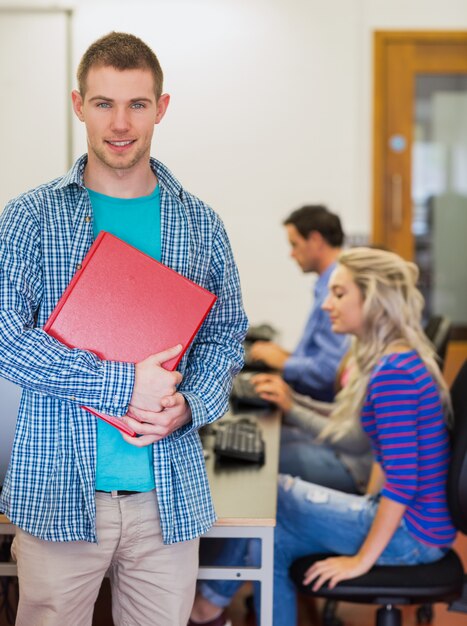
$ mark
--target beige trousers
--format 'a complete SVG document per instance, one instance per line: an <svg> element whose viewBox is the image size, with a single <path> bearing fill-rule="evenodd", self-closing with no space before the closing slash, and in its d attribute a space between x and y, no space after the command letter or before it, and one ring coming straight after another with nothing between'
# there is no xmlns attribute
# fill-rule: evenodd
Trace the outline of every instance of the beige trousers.
<svg viewBox="0 0 467 626"><path fill-rule="evenodd" d="M104 576L108 569L112 592L112 615L115 626L186 626L193 603L198 569L198 555L199 539L165 546L162 541L157 500L154 492L112 498L110 494L96 492L98 544L83 542L58 542L44 541L18 529L12 547L12 553L18 565L20 596L16 626L91 626L94 605Z"/></svg>

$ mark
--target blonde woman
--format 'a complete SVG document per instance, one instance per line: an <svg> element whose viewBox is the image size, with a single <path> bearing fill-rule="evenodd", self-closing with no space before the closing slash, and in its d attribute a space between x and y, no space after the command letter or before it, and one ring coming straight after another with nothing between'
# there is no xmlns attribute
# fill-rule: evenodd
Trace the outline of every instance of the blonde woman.
<svg viewBox="0 0 467 626"><path fill-rule="evenodd" d="M354 362L348 383L340 392L334 417L319 437L324 441L335 444L360 424L371 442L375 461L367 495L362 496L343 493L287 476L281 476L279 481L278 520L275 537L274 626L293 626L296 622L296 593L288 574L289 565L297 558L309 553L335 553L343 555L316 562L306 573L303 581L317 589L327 582L331 588L341 581L362 575L375 564L416 564L440 559L454 540L455 534L446 503L446 481L450 452L445 418L449 412L448 392L435 361L434 350L425 337L420 323L423 299L416 286L418 271L416 266L387 251L363 248L355 248L342 253L330 280L330 293L323 306L330 316L334 332L353 334L352 357Z"/></svg>

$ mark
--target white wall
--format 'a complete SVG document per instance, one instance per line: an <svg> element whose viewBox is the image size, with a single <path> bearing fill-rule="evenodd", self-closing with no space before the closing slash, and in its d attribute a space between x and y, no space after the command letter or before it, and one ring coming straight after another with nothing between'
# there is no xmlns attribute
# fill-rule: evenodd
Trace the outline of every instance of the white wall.
<svg viewBox="0 0 467 626"><path fill-rule="evenodd" d="M67 15L63 10L53 11L31 12L2 10L0 6L0 81L2 93L0 122L0 136L2 140L2 149L0 159L0 213L8 200L27 190L62 174L68 165L69 129L68 84L69 69L67 56L62 52L67 50Z"/></svg>
<svg viewBox="0 0 467 626"><path fill-rule="evenodd" d="M187 188L211 204L219 212L228 227L241 275L246 306L252 323L270 320L282 331L283 344L291 349L298 337L311 301L311 277L301 275L289 257L281 222L290 211L304 203L323 202L340 214L348 233L369 233L371 226L372 32L378 29L467 29L467 3L463 0L341 0L134 0L72 0L54 4L75 9L73 32L74 67L88 44L99 36L115 29L135 33L147 41L157 53L166 75L165 89L173 96L169 111L156 133L153 153L171 168ZM73 131L75 156L86 149L82 126L76 121ZM28 1L27 6L48 4L39 0Z"/></svg>

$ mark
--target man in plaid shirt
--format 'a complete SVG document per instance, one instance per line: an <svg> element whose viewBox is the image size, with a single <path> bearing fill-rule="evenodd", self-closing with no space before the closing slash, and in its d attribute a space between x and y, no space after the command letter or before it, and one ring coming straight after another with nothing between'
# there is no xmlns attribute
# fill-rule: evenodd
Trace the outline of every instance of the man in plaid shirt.
<svg viewBox="0 0 467 626"><path fill-rule="evenodd" d="M93 608L103 576L109 570L112 588L112 611L115 625L185 626L191 609L197 572L199 536L210 528L215 518L197 429L221 416L226 411L232 378L242 366L242 345L247 323L242 304L238 274L224 226L218 216L200 200L186 191L163 164L149 156L154 126L162 120L170 100L162 91L162 70L152 50L138 38L124 33L110 33L92 44L85 53L78 69L78 88L72 95L74 112L87 128L88 150L65 176L19 196L8 204L0 217L0 375L24 387L11 459L0 500L0 508L18 528L12 549L18 564L20 591L17 626L91 625ZM176 372L168 372L160 365L178 353L181 346L173 346L136 364L100 360L91 352L68 348L41 330L99 231L108 230L216 294L218 299ZM140 435L130 438L82 409L82 405L122 418Z"/></svg>

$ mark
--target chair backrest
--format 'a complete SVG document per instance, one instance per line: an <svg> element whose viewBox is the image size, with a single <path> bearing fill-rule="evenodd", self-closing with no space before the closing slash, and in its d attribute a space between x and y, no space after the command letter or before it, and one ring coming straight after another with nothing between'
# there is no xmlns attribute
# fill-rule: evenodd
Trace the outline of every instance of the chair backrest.
<svg viewBox="0 0 467 626"><path fill-rule="evenodd" d="M452 325L450 319L446 316L439 315L430 317L424 330L425 334L435 347L437 355L439 359L439 364L441 371L443 368L445 359Z"/></svg>
<svg viewBox="0 0 467 626"><path fill-rule="evenodd" d="M451 395L453 410L453 425L451 433L452 451L452 457L449 471L447 495L450 511L455 525L462 533L467 534L467 359L457 375L451 387Z"/></svg>

